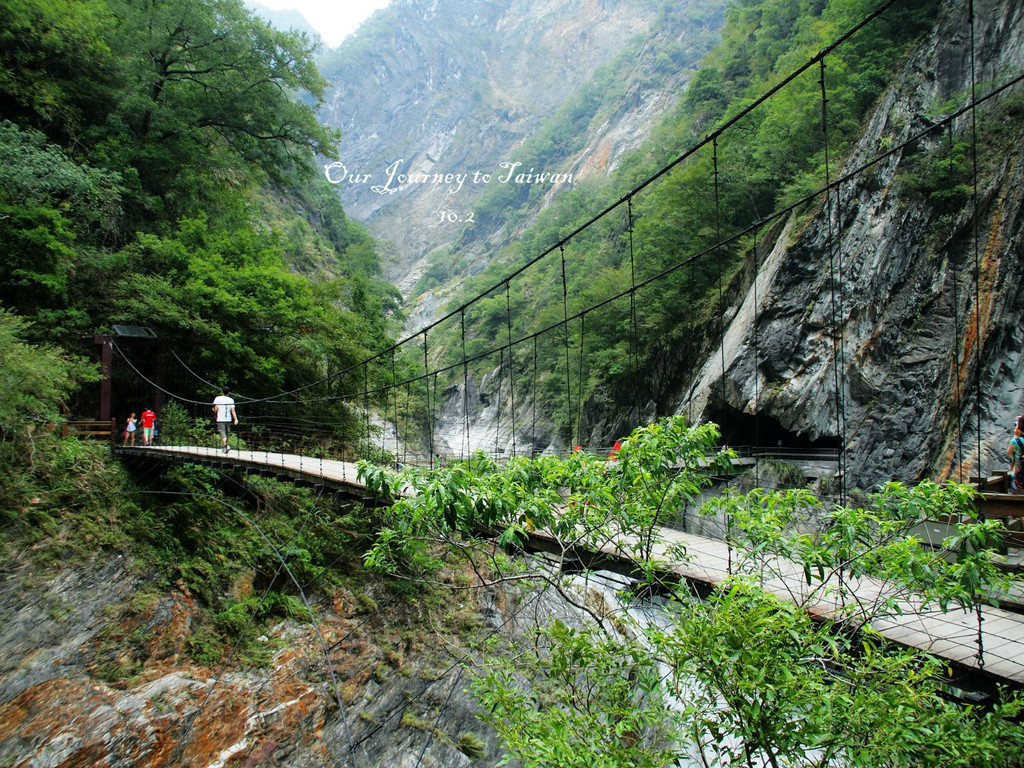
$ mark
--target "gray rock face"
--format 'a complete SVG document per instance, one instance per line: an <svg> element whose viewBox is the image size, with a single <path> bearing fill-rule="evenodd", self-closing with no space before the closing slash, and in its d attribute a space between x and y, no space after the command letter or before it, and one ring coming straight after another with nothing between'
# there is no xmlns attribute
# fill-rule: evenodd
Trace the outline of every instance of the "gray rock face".
<svg viewBox="0 0 1024 768"><path fill-rule="evenodd" d="M86 660L84 649L95 637L102 623L98 619L106 606L124 601L133 589L123 557L115 557L90 570L69 570L40 590L27 587L18 568L11 571L11 575L0 582L0 701L6 701L28 689L61 675L63 667L80 667Z"/></svg>
<svg viewBox="0 0 1024 768"><path fill-rule="evenodd" d="M980 143L977 202L950 223L940 223L920 196L907 195L898 178L913 153L941 146L949 137L941 129L883 159L870 170L838 186L811 223L794 239L791 221L765 249L757 271L756 297L752 279L725 333L723 382L723 347L713 350L700 373L694 399L678 405L701 414L723 410L719 393L726 392L725 410L772 418L794 435L829 439L844 446L849 484L862 488L890 478L911 481L926 477L964 479L982 473L1004 468L1012 417L1024 411L1022 340L1024 333L1024 262L1022 196L1024 173L1019 152L1024 127L1019 121L1002 126L1006 143ZM965 106L972 88L966 5L948 2L934 36L905 63L902 73L878 105L856 151L834 178L841 178L880 154L879 147L898 146L928 127L929 106L950 101ZM1024 7L1002 0L975 2L977 81L1002 83L1024 70ZM1011 89L959 117L952 129L970 139L972 118L994 134L993 120L1007 120L1006 103L1021 96Z"/></svg>
<svg viewBox="0 0 1024 768"><path fill-rule="evenodd" d="M159 594L122 555L97 555L91 562L54 570L20 557L0 574L0 660L0 764L15 766L109 766L113 768L165 768L173 766L287 765L294 768L346 765L355 768L509 766L495 732L481 721L464 663L476 659L476 642L497 637L512 645L532 642L534 628L556 618L576 626L589 621L577 605L614 601L615 584L571 578L563 586L571 600L539 580L532 588L517 580L476 590L457 589L447 604L429 610L408 595L386 593L368 577L360 598L341 588L314 603L318 626L286 620L271 628L259 639L275 648L271 665L247 669L236 660L212 668L191 660L185 650L201 607L178 588ZM447 625L452 613L459 613L458 625ZM547 578L561 580L555 568Z"/></svg>
<svg viewBox="0 0 1024 768"><path fill-rule="evenodd" d="M576 179L605 175L625 150L637 146L662 114L674 104L693 68L673 68L650 78L655 47L637 42L654 34L670 35L694 63L714 41L724 3L717 0L689 0L683 5L703 10L685 30L656 28L660 3L649 0L587 0L581 3L562 0L439 0L395 0L376 28L365 29L324 60L323 71L331 83L321 120L343 132L339 164L328 172L338 186L346 211L385 244L390 279L407 295L422 272L428 256L459 239L461 255L482 262L507 243L513 232L490 232L469 218L474 203L505 176L519 146L599 69L627 49L640 52L620 63L622 81L631 83L599 123L590 127L581 150L546 168L515 167L515 173L553 173ZM545 185L545 199L572 187L567 181ZM412 315L423 324L437 307L429 305Z"/></svg>
<svg viewBox="0 0 1024 768"><path fill-rule="evenodd" d="M902 179L925 152L941 152L950 135L934 118L967 106L972 92L972 51L966 5L947 2L932 35L912 54L873 111L862 138L843 167L831 168L831 179L848 179L837 185L812 218L780 221L760 234L758 250L727 288L722 342L716 329L704 362L691 370L687 349L672 349L644 373L653 399L645 404L589 405L583 409L581 444L606 447L632 426L667 412L684 413L690 421L712 419L725 428L759 420L787 445L801 444L841 448L848 487L870 488L885 480L967 479L1004 468L1012 418L1024 412L1024 253L1022 249L1024 169L1020 155L1024 126L1020 119L1021 85L1013 86L954 119L952 134L969 143L978 135L977 193L962 210L944 218ZM974 91L978 96L1024 72L1024 6L1007 0L974 2ZM512 419L486 406L493 394L483 381L470 388L471 432L493 436ZM438 427L454 447L461 438L461 401L447 406L457 416ZM566 450L548 424L543 426L547 445Z"/></svg>
<svg viewBox="0 0 1024 768"><path fill-rule="evenodd" d="M502 755L495 734L475 718L478 710L452 644L431 642L437 632L414 623L408 629L409 639L395 645L394 627L382 628L343 590L316 605L319 627L287 621L271 628L261 640L276 646L271 666L247 670L236 662L214 669L192 661L184 651L198 606L183 592L139 596L138 587L153 588L131 572L126 557L97 555L93 562L56 571L20 560L0 574L0 765L145 767L278 764L302 768L336 764L366 767L399 765L494 766ZM506 618L496 609L493 593L480 591L481 631L504 632ZM327 667L320 634L329 648L333 675ZM473 759L459 749L470 744Z"/></svg>

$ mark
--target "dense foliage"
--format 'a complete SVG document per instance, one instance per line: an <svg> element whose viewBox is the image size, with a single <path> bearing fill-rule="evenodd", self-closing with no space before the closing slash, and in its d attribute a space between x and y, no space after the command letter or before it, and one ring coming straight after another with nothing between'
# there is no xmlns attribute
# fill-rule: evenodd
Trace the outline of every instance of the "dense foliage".
<svg viewBox="0 0 1024 768"><path fill-rule="evenodd" d="M25 320L0 310L0 510L0 550L14 579L24 578L23 567L48 577L57 568L83 567L122 555L141 588L128 605L109 606L108 623L95 650L94 676L108 682L121 682L140 672L154 651L151 645L123 632L120 627L140 624L169 593L195 600L190 632L179 640L190 659L213 665L230 657L238 664L267 664L274 646L257 640L268 624L285 616L305 621L310 617L299 596L301 586L311 593L338 585L357 561L350 551L356 525L346 520L347 511L273 480L228 478L208 468L186 466L132 475L118 462L110 460L109 448L100 441L63 437L53 429L63 403L77 384L96 378L97 368L54 347L27 342Z"/></svg>
<svg viewBox="0 0 1024 768"><path fill-rule="evenodd" d="M60 417L60 404L80 382L98 378L98 372L84 361L67 355L55 346L34 345L26 342L27 323L21 318L0 308L0 443L14 442L34 432L50 428Z"/></svg>
<svg viewBox="0 0 1024 768"><path fill-rule="evenodd" d="M314 65L314 46L302 35L274 30L237 0L6 0L0 3L0 468L0 549L12 562L83 567L98 552L124 554L152 593L149 610L173 589L196 600L198 614L185 648L192 658L211 663L225 656L240 637L252 644L269 618L301 614L296 585L281 578L278 552L259 531L255 511L276 542L287 543L291 572L306 583L337 578L325 566L338 560L345 533L306 497L268 481L229 482L209 471L184 468L133 482L102 442L60 438L60 421L97 418L100 373L94 335L111 333L115 324L149 327L158 339L114 359L114 415L154 405L156 361L178 359L191 376L173 382L159 423L186 434L194 425L175 395L195 396L205 407L222 382L251 398L309 385L388 345L399 295L384 281L376 248L366 232L346 216L332 188L313 174L316 155L332 156L337 137L318 123L315 112L324 84ZM137 672L145 662L146 644L121 636L113 622L97 657L96 677L118 681ZM350 414L336 401L319 408L320 428L340 434ZM358 382L331 381L335 396L366 385L361 375ZM241 656L266 662L269 648L245 645ZM128 613L143 615L146 595Z"/></svg>
<svg viewBox="0 0 1024 768"><path fill-rule="evenodd" d="M359 470L371 493L393 502L385 510L365 560L369 566L386 571L399 567L416 572L427 572L436 566L431 542L457 540L459 534L491 529L503 545L520 546L534 529L554 531L566 548L599 549L622 532L636 536L628 552L654 570L657 560L667 553L655 552L653 536L660 525L679 508L692 501L709 482L708 471L726 465L730 452L713 448L720 434L713 423L689 430L678 417L651 425L623 441L613 461L577 450L567 458L546 455L534 459L514 458L501 467L481 453L468 462L435 469L410 467L394 472L363 461Z"/></svg>
<svg viewBox="0 0 1024 768"><path fill-rule="evenodd" d="M723 292L752 246L751 224L805 200L804 212L822 198L813 195L825 185L826 169L835 174L861 130L863 119L890 79L904 52L930 26L938 4L921 0L897 3L828 54L823 70L816 65L780 88L784 79L866 18L878 4L867 0L744 0L728 4L721 42L703 61L676 107L639 149L625 156L610 178L582 182L550 202L531 188L497 190L479 204L478 226L448 254L440 255L425 276L424 289L468 266L477 238L503 227L516 237L481 273L462 278L461 302L499 284L516 267L555 250L512 280L509 288L478 299L466 310L466 353L470 358L493 346L511 311L511 338L519 339L549 328L539 349L538 370L564 373L564 351L584 371L570 388L537 384L548 411L565 426L572 418L569 403L644 402L654 384L643 373L672 350L680 370L697 361L717 334ZM584 88L510 159L550 170L560 158L573 157L574 142L591 119L599 122L603 95L621 88L612 69L598 74L596 89ZM559 248L555 247L569 234L683 155L687 160ZM441 326L433 344L446 346L453 365L464 355L458 327ZM533 379L523 350L516 371L523 383ZM762 95L778 86L781 90L737 121ZM498 365L494 354L477 365L478 373ZM566 331L558 324L585 311L585 321L573 320ZM622 296L632 285L641 285L633 296Z"/></svg>
<svg viewBox="0 0 1024 768"><path fill-rule="evenodd" d="M29 337L95 356L92 335L110 332L113 323L151 327L164 350L175 353L207 382L229 382L252 398L315 380L387 345L388 319L397 312L397 291L385 283L372 241L344 212L326 182L314 182L314 156L332 156L337 137L318 123L315 112L325 85L313 62L314 46L302 33L276 31L236 0L165 1L89 0L71 3L17 0L0 5L0 244L0 304L33 321ZM84 400L75 409L92 416L95 404ZM205 400L213 389L194 382Z"/></svg>
<svg viewBox="0 0 1024 768"><path fill-rule="evenodd" d="M688 504L696 503L718 461L703 460L718 435L712 427L689 429L678 416L635 431L612 458L576 453L566 458L517 459L502 469L481 459L432 471L389 472L364 464L362 471L370 487L383 497L406 491L383 515L365 562L377 570L421 578L460 557L491 583L521 584L529 579L557 590L588 619L575 627L554 619L521 646L488 645L473 666L473 689L512 757L524 766L672 766L680 763L727 766L991 766L1008 764L1024 745L1019 719L1024 707L1019 693L977 708L950 701L942 683L943 663L925 652L890 645L874 628L903 614L929 608L972 611L1012 589L1016 580L999 567L1002 523L973 519L973 489L955 485L887 486L858 507L826 504L805 490L725 494L704 505L703 514L726 521L729 568L705 600L695 596L688 586L666 578L672 562L686 564L690 554L661 527ZM659 603L661 620L641 620L649 611L609 607L580 587L574 575L582 552L627 551L644 578L620 596L625 606L652 587L671 598ZM559 564L548 571L507 556L508 549L541 529ZM922 520L960 520L940 546L927 546L915 533ZM979 612L978 655L985 658ZM712 567L695 555L696 570Z"/></svg>

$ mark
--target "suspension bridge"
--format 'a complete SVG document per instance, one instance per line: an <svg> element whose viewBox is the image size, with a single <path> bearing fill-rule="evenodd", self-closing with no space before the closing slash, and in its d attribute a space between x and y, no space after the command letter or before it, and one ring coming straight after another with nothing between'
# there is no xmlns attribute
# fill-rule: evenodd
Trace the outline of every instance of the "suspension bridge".
<svg viewBox="0 0 1024 768"><path fill-rule="evenodd" d="M195 363L163 347L155 335L122 330L99 338L108 377L100 419L154 405L162 435L154 447L116 447L127 461L199 461L225 471L256 473L357 497L367 495L354 467L355 456L430 467L482 451L502 460L554 451L601 450L610 430L627 431L666 413L685 414L695 422L717 416L728 443L750 438L753 453L766 454L768 447L832 452L833 467L824 479L840 501L850 490L853 446L873 446L865 434L886 417L881 407L853 406L852 388L865 388L859 365L880 329L858 337L853 307L864 309L850 243L859 237L857 213L870 188L894 184L902 158L926 151L937 168L949 167L949 183L973 188L933 254L921 250L918 261L942 265L941 294L929 300L927 312L946 318L950 349L906 362L927 368L951 398L936 405L943 431L938 445L925 447L930 461L898 468L907 473L930 467L933 479L972 482L979 491L979 513L1006 522L1008 558L1019 553L1023 498L1007 494L1003 454L1009 436L983 412L986 391L1000 384L983 351L994 316L990 291L1005 271L986 245L999 239L995 194L979 194L978 124L998 117L1001 103L1018 93L1024 73L1001 74L982 89L974 73L976 24L991 32L998 19L968 19L959 55L971 86L945 114L916 114L882 142L838 145L827 64L894 5L890 1L659 170L563 237L411 335L358 362L271 396L238 397L244 443L228 452L175 442L206 417L215 385L194 372ZM772 359L764 336L778 316L780 249L799 219L815 237L806 244L825 310L816 326L817 394L827 416L814 438L780 424L777 400L789 362ZM812 101L820 119L810 145L825 161L816 189L767 213L725 208L726 189L741 177L743 136L780 99ZM923 612L908 603L905 615L876 628L892 641L932 651L950 662L997 680L1024 685L1024 617L1012 610L985 607L981 615ZM646 225L651 192L671 184L694 198L705 220L678 224L702 231L682 252L662 250L666 233ZM708 585L727 575L728 546L721 541L667 528L664 537L684 543L693 559L673 566L678 576ZM592 280L584 255L601 247L612 268L605 280ZM965 142L972 148L973 177L957 178L954 146ZM794 574L782 574L776 591L792 593ZM753 383L746 398L738 398L743 373ZM985 655L979 656L976 640L981 625ZM848 159L839 168L832 159L841 152ZM902 326L888 342L904 342ZM618 552L593 553L614 560Z"/></svg>
<svg viewBox="0 0 1024 768"><path fill-rule="evenodd" d="M870 627L892 643L932 653L975 680L1024 686L1024 595L1003 595L1001 607L984 605L976 610L958 608L943 610L907 595L890 616L873 621ZM115 449L129 465L154 461L198 463L228 473L251 473L323 492L333 492L360 503L375 503L353 462L277 452L195 446L120 447ZM655 536L660 543L652 555L663 562L666 575L705 591L730 579L734 554L725 540L662 527ZM824 620L839 614L842 606L817 585L812 589L799 565L784 562L771 578L763 579L764 588L782 598L796 602ZM616 571L632 577L637 571L626 542L610 542L599 551L574 552L574 568L578 558L589 568ZM856 585L856 602L871 605L887 600L886 586L873 579L860 578ZM535 530L529 537L528 549L564 555L564 545L554 535ZM949 532L950 521L925 521L917 534L938 544ZM681 561L671 553L681 545L687 556ZM1013 508L1018 515L1024 514L1024 502ZM1024 562L1017 554L1013 559Z"/></svg>

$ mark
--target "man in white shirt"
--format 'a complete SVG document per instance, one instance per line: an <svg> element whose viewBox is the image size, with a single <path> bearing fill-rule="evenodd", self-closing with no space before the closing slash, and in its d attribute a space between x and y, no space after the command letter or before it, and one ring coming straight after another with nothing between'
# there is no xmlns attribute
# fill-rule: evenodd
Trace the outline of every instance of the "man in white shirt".
<svg viewBox="0 0 1024 768"><path fill-rule="evenodd" d="M231 424L238 425L234 401L230 396L230 387L224 386L221 394L214 399L212 409L214 413L219 433L222 438L223 450L226 454L229 450L228 443L230 432Z"/></svg>

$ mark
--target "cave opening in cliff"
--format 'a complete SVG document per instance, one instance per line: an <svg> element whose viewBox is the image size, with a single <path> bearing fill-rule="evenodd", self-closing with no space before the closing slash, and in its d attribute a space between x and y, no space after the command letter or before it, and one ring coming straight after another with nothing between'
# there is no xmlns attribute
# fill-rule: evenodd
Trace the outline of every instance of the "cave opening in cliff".
<svg viewBox="0 0 1024 768"><path fill-rule="evenodd" d="M788 453L832 454L840 448L839 440L833 436L827 435L814 439L786 428L775 418L762 414L756 415L743 412L730 407L710 407L706 417L720 426L723 443L737 449L763 449Z"/></svg>

